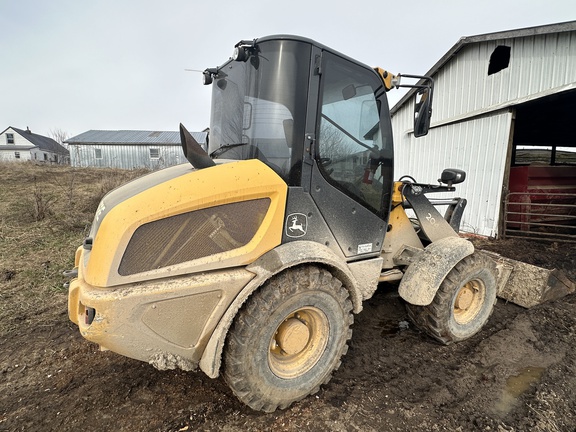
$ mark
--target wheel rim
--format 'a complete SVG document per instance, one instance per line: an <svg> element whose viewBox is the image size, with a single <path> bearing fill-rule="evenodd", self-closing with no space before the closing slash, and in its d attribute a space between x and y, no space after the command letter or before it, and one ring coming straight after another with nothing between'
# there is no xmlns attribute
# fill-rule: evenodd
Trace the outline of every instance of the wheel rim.
<svg viewBox="0 0 576 432"><path fill-rule="evenodd" d="M326 348L329 335L329 325L327 317L321 310L311 307L299 309L286 317L276 330L271 340L268 359L269 365L273 373L280 378L289 379L302 375L312 368L320 359Z"/></svg>
<svg viewBox="0 0 576 432"><path fill-rule="evenodd" d="M486 289L484 283L480 280L474 279L461 286L456 295L454 303L454 318L457 323L462 325L470 322L481 312L486 296Z"/></svg>

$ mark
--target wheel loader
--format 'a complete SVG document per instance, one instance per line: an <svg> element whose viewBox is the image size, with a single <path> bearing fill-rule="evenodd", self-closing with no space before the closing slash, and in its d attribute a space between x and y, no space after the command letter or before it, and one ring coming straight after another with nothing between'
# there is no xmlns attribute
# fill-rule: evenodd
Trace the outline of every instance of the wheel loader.
<svg viewBox="0 0 576 432"><path fill-rule="evenodd" d="M211 378L222 376L236 396L253 409L268 412L283 408L319 390L338 368L352 334L353 319L381 283L395 281L414 324L445 345L471 337L483 327L493 310L502 273L495 258L474 250L473 244L457 234L466 201L460 198L434 200L426 195L453 191L466 175L458 169L446 169L437 181L422 183L407 175L394 182L392 128L386 92L397 87L415 87L414 136L427 134L432 110L433 82L429 77L392 74L380 68L372 68L312 40L285 34L237 42L232 56L220 66L203 71L204 84L212 86L211 118L207 148L202 147L181 124L180 132L187 163L148 174L108 193L99 204L88 236L77 250L69 290L69 316L86 339L124 356L147 362L159 369L201 370ZM404 84L405 78L418 80L413 84ZM438 204L447 210L441 215Z"/></svg>

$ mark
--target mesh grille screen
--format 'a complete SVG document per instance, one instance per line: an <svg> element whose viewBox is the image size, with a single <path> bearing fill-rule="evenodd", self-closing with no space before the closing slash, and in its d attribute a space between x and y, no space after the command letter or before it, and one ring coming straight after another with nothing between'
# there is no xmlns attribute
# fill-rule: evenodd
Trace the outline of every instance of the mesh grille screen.
<svg viewBox="0 0 576 432"><path fill-rule="evenodd" d="M125 276L156 269L204 257L238 248L245 245L252 239L259 227L270 205L270 198L259 199L223 205L181 214L145 224L138 228L130 240L123 256L118 270L120 275Z"/></svg>

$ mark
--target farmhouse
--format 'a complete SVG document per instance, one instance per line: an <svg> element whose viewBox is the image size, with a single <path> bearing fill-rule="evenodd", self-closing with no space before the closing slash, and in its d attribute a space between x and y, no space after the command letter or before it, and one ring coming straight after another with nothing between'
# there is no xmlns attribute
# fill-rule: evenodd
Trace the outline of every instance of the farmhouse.
<svg viewBox="0 0 576 432"><path fill-rule="evenodd" d="M0 135L0 161L33 161L58 164L69 164L69 153L67 149L51 138L33 133L29 128L24 130L9 126Z"/></svg>
<svg viewBox="0 0 576 432"><path fill-rule="evenodd" d="M106 130L91 130L66 140L69 146L72 167L106 167L126 169L135 169L139 168L158 169L186 162L182 149L179 132L166 131ZM205 144L207 132L191 132L195 139L201 144Z"/></svg>
<svg viewBox="0 0 576 432"><path fill-rule="evenodd" d="M576 108L576 21L461 38L426 74L434 78L435 84L431 130L426 137L415 139L413 131L414 90L406 94L392 109L396 148L396 175L409 174L421 182L435 182L444 168L458 168L467 171L466 182L457 185L457 195L468 198L468 205L464 213L462 230L486 236L499 237L511 236L568 240L576 240L576 129L573 125Z"/></svg>

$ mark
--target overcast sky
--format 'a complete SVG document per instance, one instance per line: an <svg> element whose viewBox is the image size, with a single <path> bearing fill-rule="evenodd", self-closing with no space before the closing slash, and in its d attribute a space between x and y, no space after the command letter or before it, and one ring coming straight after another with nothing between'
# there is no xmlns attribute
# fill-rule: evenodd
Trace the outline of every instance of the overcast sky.
<svg viewBox="0 0 576 432"><path fill-rule="evenodd" d="M73 136L92 129L113 130L177 130L180 121L192 131L199 131L209 126L210 86L202 86L200 73L187 71L220 65L232 54L234 44L240 40L284 33L309 37L372 66L380 66L393 72L424 74L462 37L493 32L576 20L576 3L572 0L487 0L476 2L461 0L412 1L362 0L333 1L292 0L281 2L266 1L118 0L0 0L0 131L11 125L45 135L59 129Z"/></svg>

